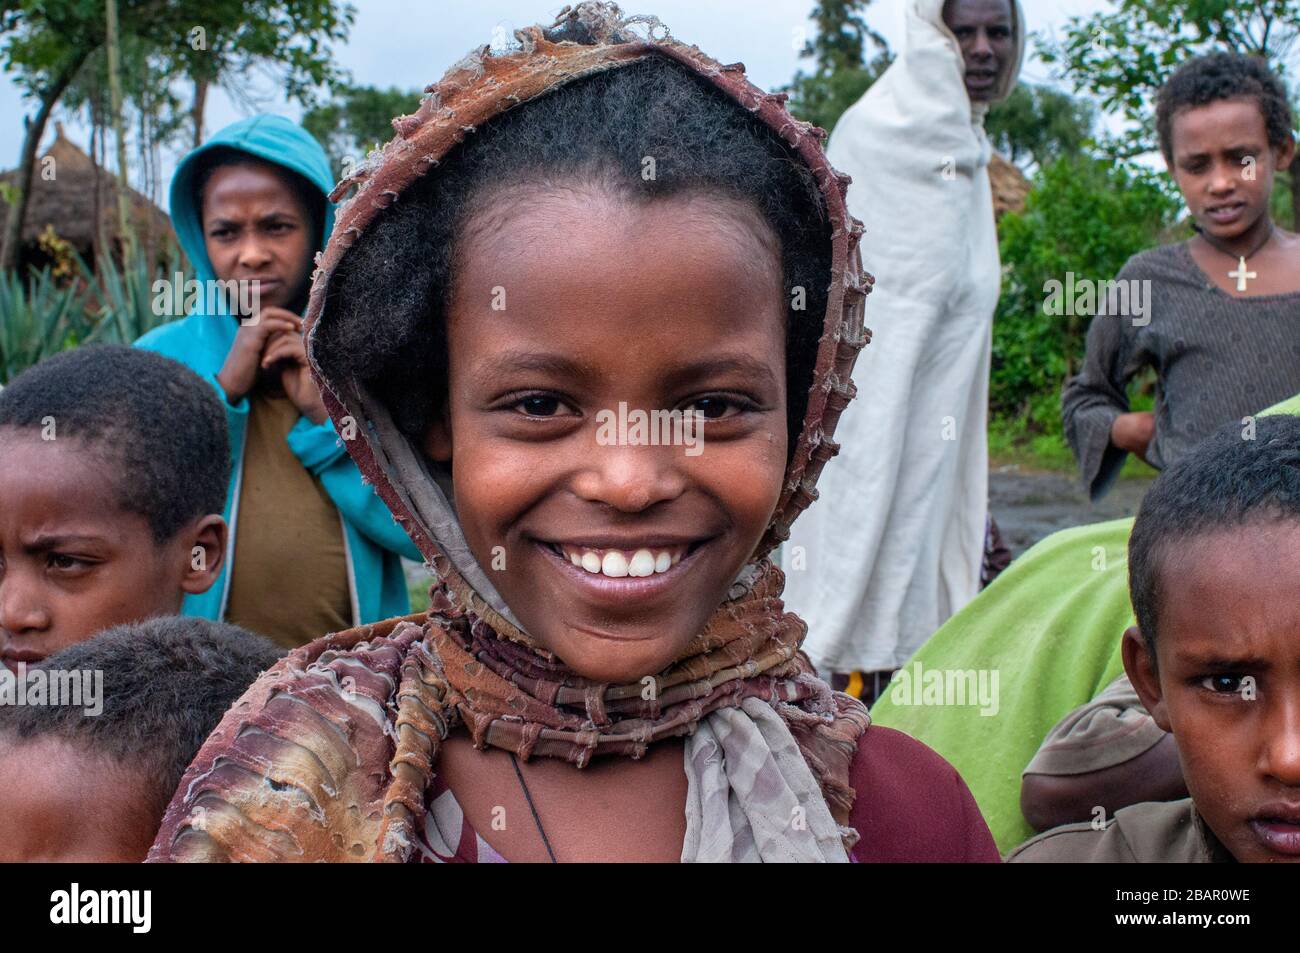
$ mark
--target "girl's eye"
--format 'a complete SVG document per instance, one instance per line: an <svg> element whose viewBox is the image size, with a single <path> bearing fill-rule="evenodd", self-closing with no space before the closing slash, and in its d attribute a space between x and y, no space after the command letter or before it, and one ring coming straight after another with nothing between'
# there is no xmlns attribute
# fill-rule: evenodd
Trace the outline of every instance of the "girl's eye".
<svg viewBox="0 0 1300 953"><path fill-rule="evenodd" d="M693 401L684 409L688 412L692 412L706 420L714 420L733 415L742 409L737 400L717 396L701 398Z"/></svg>
<svg viewBox="0 0 1300 953"><path fill-rule="evenodd" d="M75 570L83 568L87 565L86 561L65 554L57 553L51 553L48 558L48 563L50 568L62 571L66 571Z"/></svg>
<svg viewBox="0 0 1300 953"><path fill-rule="evenodd" d="M1203 677L1200 684L1207 690L1217 694L1235 694L1241 692L1244 676L1222 674Z"/></svg>
<svg viewBox="0 0 1300 953"><path fill-rule="evenodd" d="M513 406L521 411L524 415L543 418L557 416L558 412L564 406L561 400L557 397L545 395L532 395L521 398Z"/></svg>

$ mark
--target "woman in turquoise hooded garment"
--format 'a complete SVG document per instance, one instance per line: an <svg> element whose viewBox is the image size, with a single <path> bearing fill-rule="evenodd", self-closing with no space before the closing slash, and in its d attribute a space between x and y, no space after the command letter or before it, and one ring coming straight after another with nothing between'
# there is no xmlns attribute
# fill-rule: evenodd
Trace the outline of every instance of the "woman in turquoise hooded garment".
<svg viewBox="0 0 1300 953"><path fill-rule="evenodd" d="M204 293L184 318L155 329L135 343L181 362L209 381L222 397L228 419L232 458L232 475L224 514L231 528L226 564L218 581L207 593L185 598L184 614L213 619L227 619L240 598L272 627L275 613L286 619L303 608L294 588L315 598L328 589L343 628L409 613L409 602L400 557L420 558L413 544L357 470L328 417L319 422L300 412L304 399L298 394L291 405L280 388L260 386L275 379L275 366L259 375L259 386L242 395L219 380L241 327L240 318L223 307L205 306L215 297ZM308 236L307 251L312 256L322 248L333 226L334 208L327 198L334 182L324 150L308 132L281 116L257 115L229 125L184 158L174 175L170 191L170 212L178 239L191 264L196 287L202 290L239 275L217 273L204 230L204 189L215 190L216 173L233 165L248 165L298 186L312 200L320 192L320 204L305 219L308 228L320 225L320 235ZM282 630L263 633L289 645L301 640L288 621ZM262 356L274 358L271 335ZM310 380L305 371L295 381L304 389ZM330 540L336 512L340 530ZM241 563L258 571L240 573ZM310 400L319 398L311 384Z"/></svg>

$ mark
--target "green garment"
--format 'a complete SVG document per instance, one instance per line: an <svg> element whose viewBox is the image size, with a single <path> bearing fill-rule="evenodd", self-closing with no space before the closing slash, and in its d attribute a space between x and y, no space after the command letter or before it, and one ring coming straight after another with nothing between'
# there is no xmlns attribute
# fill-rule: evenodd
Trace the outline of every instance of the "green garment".
<svg viewBox="0 0 1300 953"><path fill-rule="evenodd" d="M1134 622L1127 589L1127 544L1132 518L1065 529L1045 538L1014 562L984 592L951 618L919 649L872 709L873 722L903 731L926 744L956 767L972 792L1000 848L1005 853L1036 834L1019 810L1021 774L1052 727L1069 712L1090 701L1123 671L1120 650L1122 633ZM982 702L977 693L959 689L976 684L979 677L958 675L963 671L985 672L984 685L997 687L996 707ZM1299 395L1262 413L1300 413ZM947 694L937 691L940 676L948 685Z"/></svg>

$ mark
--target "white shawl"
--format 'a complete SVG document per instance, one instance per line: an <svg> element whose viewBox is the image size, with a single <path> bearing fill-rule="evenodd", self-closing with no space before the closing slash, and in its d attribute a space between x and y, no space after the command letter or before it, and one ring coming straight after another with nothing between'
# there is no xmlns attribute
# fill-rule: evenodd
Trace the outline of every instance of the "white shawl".
<svg viewBox="0 0 1300 953"><path fill-rule="evenodd" d="M818 485L820 500L796 521L783 554L786 604L810 624L805 649L822 673L891 669L901 667L927 637L978 592L987 505L987 403L992 319L1000 289L1000 263L987 167L992 151L982 125L987 106L969 101L960 47L942 20L943 0L908 0L906 48L896 61L836 125L826 154L834 166L852 176L847 198L850 212L866 224L861 250L864 267L877 278L865 315L874 335L853 373L860 395L844 412L836 436L844 450L825 468ZM1024 53L1024 18L1018 0L1013 0L1016 41L1013 63L997 96L1003 99L1013 87Z"/></svg>
<svg viewBox="0 0 1300 953"><path fill-rule="evenodd" d="M686 741L684 766L688 784L686 807L687 828L681 862L808 862L849 863L844 834L857 835L836 824L819 786L786 723L768 702L748 697L739 708L727 707L712 712ZM870 792L860 790L858 797L870 797Z"/></svg>

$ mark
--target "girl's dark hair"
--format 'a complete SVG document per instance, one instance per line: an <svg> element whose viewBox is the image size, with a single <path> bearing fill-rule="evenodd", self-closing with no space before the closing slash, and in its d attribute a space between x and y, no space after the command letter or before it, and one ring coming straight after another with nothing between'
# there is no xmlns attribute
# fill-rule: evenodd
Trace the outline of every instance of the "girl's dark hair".
<svg viewBox="0 0 1300 953"><path fill-rule="evenodd" d="M1285 87L1263 59L1234 53L1214 53L1195 58L1183 64L1158 91L1156 107L1156 125L1161 150L1166 160L1173 162L1173 119L1183 109L1204 106L1221 100L1248 98L1256 101L1263 116L1270 145L1279 147L1292 140L1292 115Z"/></svg>
<svg viewBox="0 0 1300 953"><path fill-rule="evenodd" d="M1130 595L1138 626L1154 660L1160 607L1162 571L1169 554L1185 547L1189 540L1232 528L1248 533L1247 525L1276 521L1300 524L1300 417L1282 414L1257 418L1249 426L1233 423L1223 426L1162 472L1143 499L1128 541L1128 559Z"/></svg>
<svg viewBox="0 0 1300 953"><path fill-rule="evenodd" d="M325 320L314 331L313 357L329 379L356 379L385 403L401 431L417 442L445 403L448 362L445 321L457 244L469 219L505 190L525 186L599 183L636 203L698 192L738 199L757 209L780 242L787 325L788 421L791 451L804 417L829 290L830 226L820 191L811 170L776 133L721 91L671 59L657 55L576 80L484 123L373 221L342 260L329 286ZM643 177L646 159L654 159L654 176Z"/></svg>

